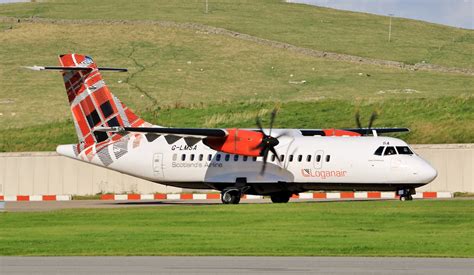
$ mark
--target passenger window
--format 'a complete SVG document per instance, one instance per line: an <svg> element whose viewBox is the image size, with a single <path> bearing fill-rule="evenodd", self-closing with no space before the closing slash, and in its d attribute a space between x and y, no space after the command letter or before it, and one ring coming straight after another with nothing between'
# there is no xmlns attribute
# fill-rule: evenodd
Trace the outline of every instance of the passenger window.
<svg viewBox="0 0 474 275"><path fill-rule="evenodd" d="M173 154L172 160L175 161L177 160L177 154Z"/></svg>
<svg viewBox="0 0 474 275"><path fill-rule="evenodd" d="M330 160L330 155L326 155L326 162L329 162Z"/></svg>
<svg viewBox="0 0 474 275"><path fill-rule="evenodd" d="M396 148L398 152L398 154L405 155L413 155L413 152L406 146L397 146Z"/></svg>
<svg viewBox="0 0 474 275"><path fill-rule="evenodd" d="M280 161L283 162L284 161L284 157L286 156L282 155L280 157Z"/></svg>
<svg viewBox="0 0 474 275"><path fill-rule="evenodd" d="M243 156L243 161L246 162L248 160L248 156Z"/></svg>
<svg viewBox="0 0 474 275"><path fill-rule="evenodd" d="M231 155L227 154L225 156L225 161L229 161L230 160L230 156Z"/></svg>
<svg viewBox="0 0 474 275"><path fill-rule="evenodd" d="M203 161L203 154L200 154L199 157L199 161Z"/></svg>
<svg viewBox="0 0 474 275"><path fill-rule="evenodd" d="M387 147L386 148L384 153L385 157L387 155L395 155L397 154L394 147L390 146L389 146Z"/></svg>
<svg viewBox="0 0 474 275"><path fill-rule="evenodd" d="M276 156L274 155L272 155L271 160L273 163L276 159Z"/></svg>
<svg viewBox="0 0 474 275"><path fill-rule="evenodd" d="M293 162L293 155L290 155L289 158L289 162Z"/></svg>
<svg viewBox="0 0 474 275"><path fill-rule="evenodd" d="M257 157L253 157L252 160L255 162L257 159Z"/></svg>
<svg viewBox="0 0 474 275"><path fill-rule="evenodd" d="M302 155L298 155L298 162L301 162L302 160Z"/></svg>
<svg viewBox="0 0 474 275"><path fill-rule="evenodd" d="M310 162L311 160L311 155L307 155L307 162Z"/></svg>
<svg viewBox="0 0 474 275"><path fill-rule="evenodd" d="M186 159L186 155L184 154L182 154L181 159L183 161L187 160Z"/></svg>
<svg viewBox="0 0 474 275"><path fill-rule="evenodd" d="M316 158L316 162L320 162L321 160L321 155L317 155Z"/></svg>
<svg viewBox="0 0 474 275"><path fill-rule="evenodd" d="M216 157L216 161L220 161L221 159L221 154L217 154Z"/></svg>
<svg viewBox="0 0 474 275"><path fill-rule="evenodd" d="M192 154L190 156L190 161L194 161L195 156L196 155Z"/></svg>
<svg viewBox="0 0 474 275"><path fill-rule="evenodd" d="M239 155L234 155L234 161L236 161L236 163L239 159Z"/></svg>
<svg viewBox="0 0 474 275"><path fill-rule="evenodd" d="M212 159L212 154L208 154L208 161L211 161Z"/></svg>
<svg viewBox="0 0 474 275"><path fill-rule="evenodd" d="M384 146L379 146L381 147L378 147L376 151L375 150L374 155L376 155L381 156L383 152Z"/></svg>

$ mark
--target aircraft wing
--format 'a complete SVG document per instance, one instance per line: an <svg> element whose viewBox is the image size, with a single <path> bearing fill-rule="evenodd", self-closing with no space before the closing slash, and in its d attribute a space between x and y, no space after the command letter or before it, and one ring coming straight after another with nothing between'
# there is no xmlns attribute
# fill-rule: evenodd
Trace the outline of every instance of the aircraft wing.
<svg viewBox="0 0 474 275"><path fill-rule="evenodd" d="M209 137L222 138L228 136L229 132L225 129L213 128L179 128L157 127L96 127L93 131L106 132L130 132L143 133L162 134L179 136L184 137L189 137L204 138ZM380 127L378 128L346 128L324 129L299 129L299 130L303 136L323 136L346 135L353 133L357 135L367 135L372 134L374 130L378 134L409 132L409 128L400 128ZM258 131L258 129L244 129L251 131Z"/></svg>
<svg viewBox="0 0 474 275"><path fill-rule="evenodd" d="M213 137L225 137L229 134L225 129L205 128L178 128L156 127L96 127L94 131L105 132L131 132L142 133L163 134L179 136L184 137L194 137L198 138Z"/></svg>
<svg viewBox="0 0 474 275"><path fill-rule="evenodd" d="M332 135L330 131L336 130L340 130L350 132L357 133L361 135L365 135L372 134L374 130L378 134L391 133L410 132L409 128L401 128L397 127L393 128L389 127L380 127L378 128L347 128L325 129L300 129L300 133L301 132L303 136L311 136L318 135L323 136Z"/></svg>

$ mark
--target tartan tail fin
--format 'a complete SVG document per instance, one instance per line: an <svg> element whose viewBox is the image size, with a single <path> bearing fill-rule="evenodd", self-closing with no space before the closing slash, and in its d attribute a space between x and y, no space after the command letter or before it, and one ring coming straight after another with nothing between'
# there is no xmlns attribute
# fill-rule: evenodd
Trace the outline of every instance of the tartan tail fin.
<svg viewBox="0 0 474 275"><path fill-rule="evenodd" d="M78 54L67 54L59 56L65 86L72 113L77 135L79 142L79 151L95 143L98 143L112 139L115 133L99 132L93 131L97 127L113 127L117 126L126 127L139 127L146 123L145 121L136 115L116 97L112 93L104 81L97 65L90 57Z"/></svg>

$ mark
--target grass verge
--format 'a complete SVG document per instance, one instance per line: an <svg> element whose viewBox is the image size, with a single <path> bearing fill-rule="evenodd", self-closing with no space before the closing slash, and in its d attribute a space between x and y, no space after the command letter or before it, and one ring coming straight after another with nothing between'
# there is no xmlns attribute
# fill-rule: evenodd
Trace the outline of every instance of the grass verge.
<svg viewBox="0 0 474 275"><path fill-rule="evenodd" d="M89 209L28 213L0 213L0 255L252 255L311 256L315 255L364 256L474 257L474 223L473 200L426 201L401 202L397 201L337 202L293 203L282 205L268 204L213 205L115 209Z"/></svg>
<svg viewBox="0 0 474 275"><path fill-rule="evenodd" d="M454 195L454 197L465 197L467 198L474 197L474 193L466 192L455 192Z"/></svg>

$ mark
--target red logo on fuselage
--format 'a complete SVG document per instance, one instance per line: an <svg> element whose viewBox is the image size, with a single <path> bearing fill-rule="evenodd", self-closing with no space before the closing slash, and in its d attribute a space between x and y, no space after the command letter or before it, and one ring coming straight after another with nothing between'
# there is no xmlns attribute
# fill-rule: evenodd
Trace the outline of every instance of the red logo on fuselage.
<svg viewBox="0 0 474 275"><path fill-rule="evenodd" d="M301 169L301 173L303 177L311 177L324 179L328 178L339 177L346 177L347 173L347 171L343 170L326 170L318 171L320 170L314 171L313 171L310 169Z"/></svg>

